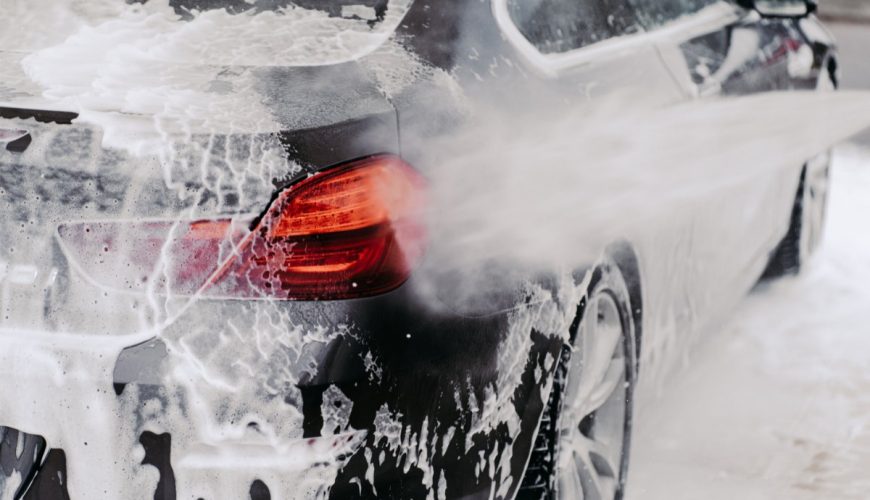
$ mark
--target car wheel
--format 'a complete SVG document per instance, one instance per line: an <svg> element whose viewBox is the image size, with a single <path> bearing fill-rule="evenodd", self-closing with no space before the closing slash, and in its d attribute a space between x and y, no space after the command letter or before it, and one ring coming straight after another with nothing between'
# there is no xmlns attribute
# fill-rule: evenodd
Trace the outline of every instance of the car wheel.
<svg viewBox="0 0 870 500"><path fill-rule="evenodd" d="M826 151L809 160L802 170L793 208L788 232L775 250L763 275L765 279L797 274L804 268L821 243L824 230L827 211L830 173L832 158L832 151ZM821 78L817 88L819 92L833 91L836 87L831 76L827 75Z"/></svg>
<svg viewBox="0 0 870 500"><path fill-rule="evenodd" d="M805 176L802 197L803 210L801 215L803 228L801 232L800 247L800 256L807 259L815 253L822 240L827 212L830 174L832 155L830 151L818 156L809 162L805 169Z"/></svg>
<svg viewBox="0 0 870 500"><path fill-rule="evenodd" d="M536 498L586 500L620 500L623 495L629 459L633 393L637 370L635 328L628 289L620 269L611 261L595 267L584 299L580 305L571 336L571 345L565 347L557 369L549 402L543 418L520 498Z"/></svg>
<svg viewBox="0 0 870 500"><path fill-rule="evenodd" d="M809 161L802 171L798 189L792 212L790 225L787 234L776 248L764 273L763 278L768 279L797 274L805 267L821 242L826 217L831 154L827 152Z"/></svg>

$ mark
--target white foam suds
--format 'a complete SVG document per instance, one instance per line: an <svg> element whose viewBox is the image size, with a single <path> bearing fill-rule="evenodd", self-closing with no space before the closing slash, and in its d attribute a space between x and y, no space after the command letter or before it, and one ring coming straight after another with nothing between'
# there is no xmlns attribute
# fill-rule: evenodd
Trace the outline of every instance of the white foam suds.
<svg viewBox="0 0 870 500"><path fill-rule="evenodd" d="M0 0L5 14L19 23L0 33L4 61L14 62L10 80L0 83L2 99L43 104L80 113L75 124L61 127L23 119L8 123L32 131L34 144L14 160L26 166L27 175L2 171L11 223L3 225L2 270L71 261L70 268L43 274L4 293L0 331L0 370L19 381L15 390L40 397L17 398L4 394L0 422L43 435L67 454L72 498L138 498L153 494L158 478L153 467L141 465L145 452L137 440L141 432L170 433L179 498L243 498L255 478L266 482L274 498L323 497L350 455L362 446L367 433L350 428L351 394L330 386L320 403L322 438L304 439L300 383L317 375L317 354L336 339L352 335L357 324L336 305L339 323L313 305L273 301L210 301L198 296L175 296L162 279L171 267L169 238L156 238L158 261L146 267L141 289L130 286L145 239L115 242L118 253L96 250L77 255L55 230L59 224L98 220L134 224L157 219L171 223L217 217L236 219L241 229L270 202L276 181L301 173L274 134L282 129L263 97L256 68L339 64L369 54L378 89L386 95L399 94L422 78L465 105L466 124L449 137L401 137L417 146L431 190L431 244L427 261L414 278L430 307L463 312L486 295L512 272L554 272L553 287L525 282L526 304L510 311L496 357L497 377L478 402L472 392L470 434L426 424L412 432L402 415L383 405L374 420L374 438L403 459L404 470L419 469L433 499L447 497L446 478L435 465L454 442L471 451L475 437L503 428L515 435L522 424L513 400L532 346L529 331L564 341L584 289L569 272L597 261L608 243L629 238L643 249L674 243L654 276L645 309L644 361L679 357L687 326L727 309L735 298L725 293L687 294L684 282L740 291L747 286L722 269L708 263L721 256L697 252L706 227L695 219L704 203L734 209L715 236L741 237L749 220L773 235L787 218L801 163L870 123L870 96L858 93L789 93L693 102L662 108L640 107L621 99L565 109L474 109L451 74L428 67L389 37L411 3L392 0L384 20L370 25L370 7L345 7L338 18L319 10L290 7L280 12L230 14L222 9L196 13L186 20L163 2ZM156 389L128 387L119 398L113 391L114 365L122 348L158 337L169 352L163 365L143 374ZM478 457L476 472L502 479L494 499L511 489L511 446L501 442L494 454ZM780 207L724 204L735 191L787 201ZM374 482L374 469L384 459L365 449L368 467L357 483ZM385 371L369 352L361 362L374 381ZM51 279L66 279L67 296L53 298ZM551 357L533 373L539 382L556 361ZM10 152L0 151L0 166L13 162ZM224 241L227 253L237 250L235 241ZM485 273L496 262L500 277ZM51 189L69 194L60 201Z"/></svg>

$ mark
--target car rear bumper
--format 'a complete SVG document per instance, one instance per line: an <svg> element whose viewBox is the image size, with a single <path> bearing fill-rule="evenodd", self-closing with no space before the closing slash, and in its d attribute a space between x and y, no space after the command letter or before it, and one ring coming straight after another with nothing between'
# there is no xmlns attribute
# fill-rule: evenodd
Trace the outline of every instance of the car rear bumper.
<svg viewBox="0 0 870 500"><path fill-rule="evenodd" d="M332 498L392 496L407 498L450 481L449 497L489 496L494 485L522 472L547 390L550 371L573 313L559 305L554 289L519 290L509 302L515 306L472 316L417 295L418 287L408 286L376 298L321 303L198 301L160 329L126 334L78 334L0 328L0 376L12 383L0 388L0 425L44 438L48 451L29 498L155 498L221 498L245 498L265 489L274 498L311 498L332 490ZM65 477L54 493L31 496L59 477Z"/></svg>
<svg viewBox="0 0 870 500"><path fill-rule="evenodd" d="M111 337L4 330L0 331L0 376L8 382L0 391L0 422L5 427L43 438L48 450L63 450L63 466L52 463L52 452L33 457L34 465L65 469L54 471L66 478L58 489L39 484L54 479L45 469L37 475L30 496L36 491L72 494L74 498L152 498L155 491L171 491L180 498L247 498L253 483L257 481L280 488L279 497L308 498L332 483L339 468L364 442L367 430L350 430L333 435L303 438L300 431L296 437L265 435L254 429L246 433L211 429L201 433L194 429L195 419L189 422L190 427L173 446L171 433L165 432L165 413L178 410L169 406L158 408L158 401L173 391L147 384L129 384L120 395L112 384L119 352L137 336ZM5 453L0 453L0 466L11 485L21 481L20 453ZM8 488L3 497L13 497Z"/></svg>

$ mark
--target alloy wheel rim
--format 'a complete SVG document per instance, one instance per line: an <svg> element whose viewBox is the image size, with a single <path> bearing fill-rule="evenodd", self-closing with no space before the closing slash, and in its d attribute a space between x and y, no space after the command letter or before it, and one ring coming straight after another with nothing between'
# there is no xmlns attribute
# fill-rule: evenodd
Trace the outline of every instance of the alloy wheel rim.
<svg viewBox="0 0 870 500"><path fill-rule="evenodd" d="M808 163L804 189L801 241L801 259L804 260L813 254L821 241L826 217L829 179L829 167L831 160L831 153L827 152L817 156Z"/></svg>
<svg viewBox="0 0 870 500"><path fill-rule="evenodd" d="M559 451L557 485L559 497L586 500L613 500L621 488L625 431L627 386L626 355L623 326L620 311L615 299L607 292L594 296L587 306L584 319L579 326L568 371L568 381L559 422Z"/></svg>
<svg viewBox="0 0 870 500"><path fill-rule="evenodd" d="M818 155L809 161L806 167L806 176L804 182L804 186L802 214L802 229L799 242L799 258L801 263L805 262L816 250L821 240L824 229L828 200L830 166L832 161L832 152L828 150ZM824 70L816 85L817 91L824 93L835 91L837 87L831 75Z"/></svg>

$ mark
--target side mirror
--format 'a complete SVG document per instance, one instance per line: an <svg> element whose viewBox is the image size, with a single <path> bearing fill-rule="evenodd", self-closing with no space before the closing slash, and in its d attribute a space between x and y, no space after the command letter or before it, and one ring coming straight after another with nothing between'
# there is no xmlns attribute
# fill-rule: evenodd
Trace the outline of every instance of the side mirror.
<svg viewBox="0 0 870 500"><path fill-rule="evenodd" d="M817 7L816 0L741 0L738 3L747 8L753 9L759 12L763 17L791 18L804 17L816 11Z"/></svg>

